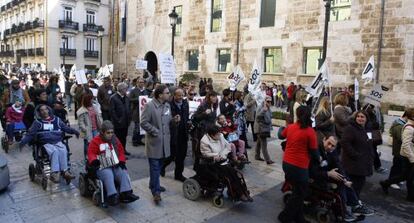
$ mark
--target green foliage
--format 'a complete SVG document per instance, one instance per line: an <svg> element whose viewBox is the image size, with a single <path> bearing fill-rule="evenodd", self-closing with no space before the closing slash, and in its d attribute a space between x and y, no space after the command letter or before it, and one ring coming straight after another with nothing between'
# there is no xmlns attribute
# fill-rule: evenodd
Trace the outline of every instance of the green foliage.
<svg viewBox="0 0 414 223"><path fill-rule="evenodd" d="M405 106L393 104L390 104L389 109L389 110L400 111L405 111Z"/></svg>
<svg viewBox="0 0 414 223"><path fill-rule="evenodd" d="M189 83L187 82L195 81L199 79L199 76L197 74L193 73L189 73L191 72L187 73L184 73L181 77L181 78L180 82Z"/></svg>
<svg viewBox="0 0 414 223"><path fill-rule="evenodd" d="M286 119L289 114L285 112L277 111L273 112L272 113L272 117L273 119L286 120Z"/></svg>

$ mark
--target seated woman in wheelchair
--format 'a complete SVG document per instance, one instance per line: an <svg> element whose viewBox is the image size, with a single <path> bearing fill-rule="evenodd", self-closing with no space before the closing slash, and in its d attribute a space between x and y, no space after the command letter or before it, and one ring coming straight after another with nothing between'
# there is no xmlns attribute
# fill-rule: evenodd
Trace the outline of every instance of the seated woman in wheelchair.
<svg viewBox="0 0 414 223"><path fill-rule="evenodd" d="M231 148L232 160L236 162L237 163L246 162L247 160L245 147L245 143L244 141L239 139L239 136L237 132L237 126L230 120L226 120L226 117L222 114L218 116L216 124L219 126L220 130L224 137L229 143Z"/></svg>
<svg viewBox="0 0 414 223"><path fill-rule="evenodd" d="M18 99L17 99L13 105L8 108L7 108L5 116L6 118L6 132L8 139L8 143L12 145L14 138L15 130L25 130L25 125L24 127L23 120L24 108L22 100Z"/></svg>
<svg viewBox="0 0 414 223"><path fill-rule="evenodd" d="M60 172L62 172L65 179L70 180L76 177L70 173L68 166L68 151L65 144L63 143L64 135L63 133L74 134L79 138L79 132L76 130L67 126L61 119L53 115L52 109L46 105L40 105L35 110L36 114L36 118L25 136L20 143L20 147L22 147L36 138L36 144L43 146L49 156L51 167L51 172L50 178L52 182L59 183L60 176Z"/></svg>
<svg viewBox="0 0 414 223"><path fill-rule="evenodd" d="M226 140L220 131L219 126L213 125L208 128L207 133L202 138L200 142L200 150L202 158L200 159L201 164L205 164L209 165L209 169L216 173L222 179L227 179L227 185L228 189L232 191L235 198L245 202L252 202L253 200L248 193L246 184L244 183L243 176L240 172L235 169L228 164L228 156L231 151L230 145Z"/></svg>
<svg viewBox="0 0 414 223"><path fill-rule="evenodd" d="M126 161L124 148L114 134L114 127L110 121L107 120L102 123L101 127L100 134L93 138L89 145L87 153L88 159L89 170L96 172L97 176L103 183L107 198L107 203L112 206L117 205L119 202L128 203L136 200L140 198L133 193L126 166ZM115 184L115 180L119 185L119 196Z"/></svg>
<svg viewBox="0 0 414 223"><path fill-rule="evenodd" d="M335 150L337 143L336 137L332 135L328 135L318 134L318 147L321 161L320 164L313 162L310 163L310 176L314 182L312 184L318 188L325 190L329 189L328 186L329 183L334 184L337 186L336 190L339 194L341 198L342 202L343 210L346 210L346 206L351 206L352 210L352 215L349 211L345 211L345 221L352 221L356 220L353 215L357 216L362 215L372 215L371 211L361 205L355 192L352 188L352 183L347 178L342 168L340 163L339 154Z"/></svg>

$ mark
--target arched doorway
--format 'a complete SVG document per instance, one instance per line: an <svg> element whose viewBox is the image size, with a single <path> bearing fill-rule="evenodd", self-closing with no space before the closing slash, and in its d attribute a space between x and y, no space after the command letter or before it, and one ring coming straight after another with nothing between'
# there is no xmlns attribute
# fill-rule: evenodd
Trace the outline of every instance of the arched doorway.
<svg viewBox="0 0 414 223"><path fill-rule="evenodd" d="M157 72L158 70L158 62L156 54L152 51L148 51L150 52L147 52L144 58L148 63L147 65L147 69L151 74L154 78L154 81L158 80Z"/></svg>

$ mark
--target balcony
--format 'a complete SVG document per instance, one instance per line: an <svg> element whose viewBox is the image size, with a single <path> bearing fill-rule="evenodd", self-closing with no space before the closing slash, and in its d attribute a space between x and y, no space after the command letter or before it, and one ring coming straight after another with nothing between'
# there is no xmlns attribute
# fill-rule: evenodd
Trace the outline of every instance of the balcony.
<svg viewBox="0 0 414 223"><path fill-rule="evenodd" d="M16 54L22 56L22 57L26 57L27 55L27 50L23 49L18 49L20 50L16 50Z"/></svg>
<svg viewBox="0 0 414 223"><path fill-rule="evenodd" d="M19 25L17 27L17 33L25 31L25 24L21 23L19 23Z"/></svg>
<svg viewBox="0 0 414 223"><path fill-rule="evenodd" d="M35 49L31 48L33 49L28 49L27 51L27 55L30 56L35 56Z"/></svg>
<svg viewBox="0 0 414 223"><path fill-rule="evenodd" d="M44 21L42 20L37 19L33 21L32 24L32 28L34 29L40 27L44 27Z"/></svg>
<svg viewBox="0 0 414 223"><path fill-rule="evenodd" d="M79 30L79 23L77 22L75 22L67 20L59 20L59 28L67 29L71 29L77 31Z"/></svg>
<svg viewBox="0 0 414 223"><path fill-rule="evenodd" d="M87 58L99 58L99 51L94 51L84 50L84 57Z"/></svg>
<svg viewBox="0 0 414 223"><path fill-rule="evenodd" d="M8 2L10 3L7 3L6 8L7 9L13 8L12 7L12 2Z"/></svg>
<svg viewBox="0 0 414 223"><path fill-rule="evenodd" d="M85 32L89 32L98 33L98 31L104 31L104 30L103 26L99 26L95 24L83 24L83 31Z"/></svg>
<svg viewBox="0 0 414 223"><path fill-rule="evenodd" d="M6 29L4 32L4 37L7 38L5 37L11 34L11 29Z"/></svg>
<svg viewBox="0 0 414 223"><path fill-rule="evenodd" d="M99 5L101 2L101 0L85 0L85 4L90 3L88 4Z"/></svg>
<svg viewBox="0 0 414 223"><path fill-rule="evenodd" d="M36 48L36 56L43 56L44 54L44 49L42 48Z"/></svg>
<svg viewBox="0 0 414 223"><path fill-rule="evenodd" d="M13 25L11 29L11 33L9 34L13 34L17 33L17 26L15 25Z"/></svg>
<svg viewBox="0 0 414 223"><path fill-rule="evenodd" d="M76 57L76 49L68 49L60 48L60 56L65 56Z"/></svg>
<svg viewBox="0 0 414 223"><path fill-rule="evenodd" d="M5 57L13 57L14 55L14 51L9 51L11 50L3 52L5 53Z"/></svg>
<svg viewBox="0 0 414 223"><path fill-rule="evenodd" d="M6 10L6 6L4 5L2 6L1 7L1 12L7 11Z"/></svg>
<svg viewBox="0 0 414 223"><path fill-rule="evenodd" d="M25 30L29 30L32 29L32 22L26 22L24 28Z"/></svg>
<svg viewBox="0 0 414 223"><path fill-rule="evenodd" d="M13 6L15 6L19 5L20 1L18 0L13 0L12 3Z"/></svg>

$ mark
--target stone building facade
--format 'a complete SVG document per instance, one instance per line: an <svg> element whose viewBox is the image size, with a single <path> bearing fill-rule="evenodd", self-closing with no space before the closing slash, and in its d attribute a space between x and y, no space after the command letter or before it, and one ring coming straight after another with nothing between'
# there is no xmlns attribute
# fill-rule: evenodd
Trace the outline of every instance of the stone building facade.
<svg viewBox="0 0 414 223"><path fill-rule="evenodd" d="M324 29L325 13L324 0L207 0L155 0L153 1L128 1L126 13L126 37L124 42L114 43L114 55L115 73L126 72L132 76L140 75L140 71L135 70L135 60L142 58L150 59L149 63L156 67L155 57L160 53L167 53L171 51L171 29L168 15L174 7L178 7L180 14L179 35L175 36L175 58L178 75L190 72L197 74L201 77L212 77L215 83L226 85L225 79L232 67L236 66L237 56L245 75L249 74L255 60L266 72L263 76L264 81L286 84L291 81L306 85L314 78L318 54L322 46ZM332 12L329 26L329 33L327 59L333 86L343 86L353 83L355 76L360 79L362 70L372 54L378 60L381 16L381 0L335 0L333 4L339 11ZM379 69L379 82L391 89L384 98L385 102L414 106L414 12L414 2L410 0L385 0L381 62ZM270 22L263 18L263 11L274 16ZM224 70L222 62L228 59L230 53L230 60ZM363 86L362 93L366 93L371 85ZM344 10L340 10L342 2L348 2ZM193 52L198 52L198 56L189 58ZM115 5L115 11L119 12L120 5ZM194 70L194 61L197 57L197 64ZM270 57L278 57L277 62ZM221 29L212 29L219 25ZM239 2L241 6L239 19ZM214 18L222 18L217 22Z"/></svg>

